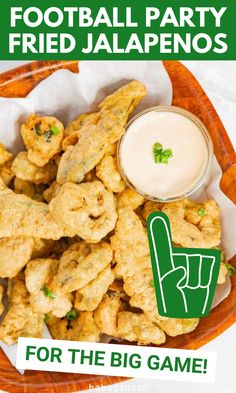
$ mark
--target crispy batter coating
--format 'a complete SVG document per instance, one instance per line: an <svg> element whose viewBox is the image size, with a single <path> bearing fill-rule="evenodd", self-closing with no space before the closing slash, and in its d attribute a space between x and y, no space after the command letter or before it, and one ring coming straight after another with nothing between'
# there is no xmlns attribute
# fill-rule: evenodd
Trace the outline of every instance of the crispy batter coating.
<svg viewBox="0 0 236 393"><path fill-rule="evenodd" d="M127 278L124 283L124 289L126 293L130 296L130 305L134 307L138 307L143 310L145 314L150 314L154 316L150 319L154 322L158 323L161 318L158 313L156 301L155 290L151 283L153 279L151 264L149 266L142 269L137 270L133 275Z"/></svg>
<svg viewBox="0 0 236 393"><path fill-rule="evenodd" d="M131 277L126 280L124 284L124 289L126 293L130 296L130 305L134 307L138 307L142 309L147 318L154 323L157 323L160 328L168 335L173 336L184 334L189 332L195 329L198 324L199 319L184 319L168 318L160 316L158 313L156 301L155 290L151 284L153 277L151 268L145 268L145 269L138 271Z"/></svg>
<svg viewBox="0 0 236 393"><path fill-rule="evenodd" d="M105 155L106 156L115 156L117 151L117 143L108 143L106 148Z"/></svg>
<svg viewBox="0 0 236 393"><path fill-rule="evenodd" d="M74 146L78 141L80 135L80 131L78 130L77 130L65 137L62 142L62 148L65 152L69 146Z"/></svg>
<svg viewBox="0 0 236 393"><path fill-rule="evenodd" d="M76 132L81 130L85 124L90 125L95 125L99 117L99 113L97 112L93 112L95 113L88 113L82 114L77 117L72 121L68 123L67 127L65 129L65 135L67 136L72 135Z"/></svg>
<svg viewBox="0 0 236 393"><path fill-rule="evenodd" d="M225 283L227 275L228 275L228 271L226 266L225 263L220 263L220 268L218 277L217 282L217 284L221 284Z"/></svg>
<svg viewBox="0 0 236 393"><path fill-rule="evenodd" d="M41 258L45 258L49 256L49 255L53 253L56 247L56 243L58 243L54 240L48 239L42 239L35 237L33 238L34 242L31 258L32 259Z"/></svg>
<svg viewBox="0 0 236 393"><path fill-rule="evenodd" d="M47 313L52 312L52 316L53 315L59 318L63 317L69 312L72 307L71 298L71 294L69 293L67 294L63 293L57 282L57 276L59 264L59 261L55 259L39 259L33 259L27 264L25 272L25 278L26 286L30 294L30 302L32 307L34 311L38 312ZM48 290L50 292L48 295Z"/></svg>
<svg viewBox="0 0 236 393"><path fill-rule="evenodd" d="M57 176L57 181L59 184L63 184L67 182L81 183L83 181L85 174L91 171L98 163L104 155L106 150L106 141L104 141L104 135L100 131L97 125L92 126L84 125L83 132L77 143L68 147L62 156L59 164Z"/></svg>
<svg viewBox="0 0 236 393"><path fill-rule="evenodd" d="M166 340L165 334L157 325L153 323L144 315L131 312L127 311L122 312L118 313L118 326L117 333L118 337L132 342L136 342L140 345L147 345L152 343L158 345L163 344Z"/></svg>
<svg viewBox="0 0 236 393"><path fill-rule="evenodd" d="M18 194L23 194L29 196L30 198L40 202L44 201L43 194L43 193L45 189L45 185L41 184L37 185L32 183L28 181L22 180L16 177L15 176L13 187L14 192Z"/></svg>
<svg viewBox="0 0 236 393"><path fill-rule="evenodd" d="M26 195L32 199L34 197L35 193L35 185L31 182L24 180L20 179L17 177L15 177L14 180L14 186L13 188L15 193L19 194L23 194Z"/></svg>
<svg viewBox="0 0 236 393"><path fill-rule="evenodd" d="M38 313L34 312L30 304L29 299L29 294L25 286L24 277L23 273L19 275L9 281L8 287L9 305L8 311L4 319L0 328L0 339L5 343L9 345L14 344L17 342L18 337L32 337L39 338L42 336L43 320L44 316L42 313Z"/></svg>
<svg viewBox="0 0 236 393"><path fill-rule="evenodd" d="M4 289L3 285L0 285L0 314L1 316L4 310L4 307L2 301L3 297Z"/></svg>
<svg viewBox="0 0 236 393"><path fill-rule="evenodd" d="M98 180L98 178L96 176L96 170L95 168L89 172L85 174L84 179L83 183L84 181L84 183L88 182L92 182Z"/></svg>
<svg viewBox="0 0 236 393"><path fill-rule="evenodd" d="M220 243L221 234L220 217L220 211L218 206L214 200L210 200L200 204L194 202L187 199L173 203L165 204L162 210L169 217L172 234L173 242L184 247L211 248L218 246ZM199 211L203 211L203 215L199 215Z"/></svg>
<svg viewBox="0 0 236 393"><path fill-rule="evenodd" d="M164 205L163 204L151 201L148 201L143 205L142 214L143 217L146 221L148 217L152 212L156 212L161 211Z"/></svg>
<svg viewBox="0 0 236 393"><path fill-rule="evenodd" d="M145 203L142 214L146 220L151 212L162 210L169 217L170 221L173 242L179 246L197 248L212 248L217 247L220 243L221 234L220 217L220 209L214 200L209 200L201 204L195 202L188 199L185 199L180 201L166 204L161 204L149 201Z"/></svg>
<svg viewBox="0 0 236 393"><path fill-rule="evenodd" d="M55 197L60 189L61 186L55 181L53 182L52 182L48 188L44 190L43 195L44 200L48 203Z"/></svg>
<svg viewBox="0 0 236 393"><path fill-rule="evenodd" d="M118 141L124 132L129 116L146 93L145 85L135 80L106 98L100 105L98 112L82 114L68 124L65 130L61 122L53 117L40 117L32 114L20 129L26 150L15 157L0 143L0 278L8 278L9 307L0 329L0 338L7 344L15 344L19 336L41 337L44 315L53 338L57 339L98 342L103 334L114 338L136 342L140 345L160 345L166 341L165 335L174 336L185 334L195 329L199 319L177 319L160 316L157 308L146 226L147 218L152 211L162 211L169 216L174 246L196 248L219 248L221 233L219 209L215 201L210 200L200 204L187 199L172 203L158 203L149 201L125 184L119 172L116 155ZM217 284L224 284L228 273L223 252ZM4 308L2 304L3 286L0 284L0 316Z"/></svg>
<svg viewBox="0 0 236 393"><path fill-rule="evenodd" d="M51 201L49 204L49 210L57 222L73 235L78 235L83 239L90 243L97 243L111 231L114 229L117 218L114 196L111 192L107 191L102 183L98 181L87 183L83 183L79 185L72 183L67 183L63 185L55 197Z"/></svg>
<svg viewBox="0 0 236 393"><path fill-rule="evenodd" d="M11 161L13 157L12 153L8 152L6 148L3 144L0 143L0 166L2 166L8 162L10 159Z"/></svg>
<svg viewBox="0 0 236 393"><path fill-rule="evenodd" d="M61 151L62 146L62 142L64 135L64 129L63 125L59 120L54 117L39 117L32 113L27 120L21 127L21 134L26 148L28 152L28 159L34 164L40 167L45 166L49 161L52 158Z"/></svg>
<svg viewBox="0 0 236 393"><path fill-rule="evenodd" d="M140 101L146 94L146 90L143 84L137 81L134 81L124 86L113 94L105 99L100 105L100 112L96 125L91 125L85 124L80 131L80 137L76 145L68 147L66 151L63 155L59 165L57 179L58 183L63 184L66 182L73 182L80 183L83 179L85 174L94 168L102 158L106 151L108 143L113 143L117 141L125 131L125 127L129 114L133 111Z"/></svg>
<svg viewBox="0 0 236 393"><path fill-rule="evenodd" d="M12 171L11 166L12 168L12 160L10 160L5 163L5 164L0 167L0 176L6 186L8 187L10 184L15 175L14 174Z"/></svg>
<svg viewBox="0 0 236 393"><path fill-rule="evenodd" d="M46 184L52 181L56 178L57 167L54 161L51 161L44 165L40 167L33 163L28 160L27 152L20 152L16 157L13 162L12 167L12 173L20 179L25 180L31 182L35 184Z"/></svg>
<svg viewBox="0 0 236 393"><path fill-rule="evenodd" d="M101 301L103 296L107 291L109 286L114 280L114 273L111 268L111 266L107 266L104 270L100 272L94 280L90 282L84 287L80 289L76 292L75 305L76 309L83 311L94 311L97 307Z"/></svg>
<svg viewBox="0 0 236 393"><path fill-rule="evenodd" d="M57 240L64 236L69 236L58 223L56 223L49 211L48 206L44 203L38 202L31 199L25 195L20 194L16 194L8 188L4 189L0 189L0 238L5 237L16 237L23 236L34 237Z"/></svg>
<svg viewBox="0 0 236 393"><path fill-rule="evenodd" d="M4 238L0 239L0 277L3 278L9 277L11 278L16 276L19 271L23 268L30 259L33 248L34 242L33 238L29 237L28 238L24 237L18 237L16 238Z"/></svg>
<svg viewBox="0 0 236 393"><path fill-rule="evenodd" d="M0 175L0 190L8 189L7 188L7 186L6 185Z"/></svg>
<svg viewBox="0 0 236 393"><path fill-rule="evenodd" d="M117 201L118 209L124 208L132 210L135 210L144 203L145 200L143 196L139 194L134 190L128 187L122 192L122 193L117 196Z"/></svg>
<svg viewBox="0 0 236 393"><path fill-rule="evenodd" d="M61 258L58 273L58 282L65 293L74 291L83 288L92 281L97 278L98 274L104 270L111 263L113 255L110 245L104 241L97 244L89 244L83 241L80 242L75 243L66 250Z"/></svg>
<svg viewBox="0 0 236 393"><path fill-rule="evenodd" d="M152 343L160 345L165 342L165 335L163 331L143 314L134 313L129 311L125 311L127 308L126 303L122 299L121 295L114 294L111 296L105 295L102 301L94 313L94 319L101 332L114 337L132 341L137 341L139 345L145 345Z"/></svg>
<svg viewBox="0 0 236 393"><path fill-rule="evenodd" d="M199 318L180 319L172 318L168 318L165 320L161 320L158 324L163 331L168 335L174 337L179 335L186 334L196 329L197 326L199 322Z"/></svg>
<svg viewBox="0 0 236 393"><path fill-rule="evenodd" d="M117 337L117 320L118 312L122 311L126 309L126 305L124 301L122 301L122 297L120 294L116 294L108 295L106 293L94 313L94 320L96 324L99 328L102 333L112 336Z"/></svg>
<svg viewBox="0 0 236 393"><path fill-rule="evenodd" d="M72 321L68 321L66 318L60 319L51 316L49 317L48 326L51 334L54 339L65 340L77 341L92 342L99 342L100 338L100 332L97 326L94 321L93 314L92 312L80 312L77 318Z"/></svg>
<svg viewBox="0 0 236 393"><path fill-rule="evenodd" d="M60 257L63 253L69 246L69 240L73 240L72 239L62 238L58 240L44 239L34 238L34 245L31 257L31 259L42 258L46 258L50 256L53 258L57 257L56 256Z"/></svg>
<svg viewBox="0 0 236 393"><path fill-rule="evenodd" d="M100 179L108 190L115 193L119 193L123 191L125 188L125 183L122 179L117 167L117 163L115 158L111 156L107 156L105 155L96 167L96 175L98 179Z"/></svg>
<svg viewBox="0 0 236 393"><path fill-rule="evenodd" d="M177 216L173 218L172 212L181 209L181 212L176 214L181 214L181 218L182 216L186 222L179 221L179 225L184 225L180 234L177 230L174 233L172 229L172 237L175 244L190 247L190 242L192 243L191 247L210 247L206 245L206 241L211 243L211 232L213 235L212 241L219 244L221 231L220 232L219 212L219 208L213 200L200 204L194 202L186 199L186 200L175 203L164 204L148 201L144 205L142 211L142 217L146 220L151 213L155 211L162 211L169 215L170 221L172 222L172 226L178 224ZM219 275L217 283L221 284L225 282L227 274L227 267L221 262L220 267ZM180 237L187 228L191 231L190 232L186 232L180 241ZM196 235L190 240L189 238L192 234ZM203 216L199 215L199 210L202 211ZM185 212L183 214L183 207L185 208ZM214 224L215 228L212 228ZM198 231L202 231L202 234ZM195 244L197 241L197 246Z"/></svg>
<svg viewBox="0 0 236 393"><path fill-rule="evenodd" d="M125 278L133 274L135 270L140 268L150 262L148 240L146 231L143 227L141 222L137 215L131 210L125 209L120 209L118 213L118 220L115 229L115 234L111 238L111 246L114 252L115 258L116 263L117 261L116 270L116 274L121 277Z"/></svg>
<svg viewBox="0 0 236 393"><path fill-rule="evenodd" d="M45 185L43 184L38 184L40 185L35 185L35 192L32 198L34 200L40 202L45 202L43 195L45 189Z"/></svg>
<svg viewBox="0 0 236 393"><path fill-rule="evenodd" d="M84 125L90 126L88 125L95 125L99 117L99 113L91 113L89 114L83 114L79 116L73 121L68 124L65 130L65 134L66 136L63 141L62 144L62 148L65 152L69 146L71 146L75 145L78 141L81 134L81 130Z"/></svg>

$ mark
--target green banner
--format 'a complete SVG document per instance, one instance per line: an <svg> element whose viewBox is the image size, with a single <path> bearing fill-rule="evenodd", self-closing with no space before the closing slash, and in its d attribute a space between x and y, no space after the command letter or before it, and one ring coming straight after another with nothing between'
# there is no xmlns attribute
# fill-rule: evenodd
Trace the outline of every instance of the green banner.
<svg viewBox="0 0 236 393"><path fill-rule="evenodd" d="M104 0L100 1L94 0L89 1L81 0L39 0L34 3L30 0L6 0L1 5L1 41L0 60L10 60L75 59L100 60L104 59L117 60L148 60L167 59L222 60L236 59L235 21L236 15L236 5L235 0L168 0Z"/></svg>

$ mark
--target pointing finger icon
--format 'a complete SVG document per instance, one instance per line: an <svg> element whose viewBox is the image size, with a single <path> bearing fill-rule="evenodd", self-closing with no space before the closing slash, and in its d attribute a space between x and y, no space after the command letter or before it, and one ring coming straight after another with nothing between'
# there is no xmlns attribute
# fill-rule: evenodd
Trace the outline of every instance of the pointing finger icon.
<svg viewBox="0 0 236 393"><path fill-rule="evenodd" d="M193 318L205 316L209 313L216 285L220 264L220 250L212 249L207 249L179 248L173 247L169 219L163 212L155 212L150 214L147 221L147 227L151 258L152 268L159 314L163 316L177 318Z"/></svg>

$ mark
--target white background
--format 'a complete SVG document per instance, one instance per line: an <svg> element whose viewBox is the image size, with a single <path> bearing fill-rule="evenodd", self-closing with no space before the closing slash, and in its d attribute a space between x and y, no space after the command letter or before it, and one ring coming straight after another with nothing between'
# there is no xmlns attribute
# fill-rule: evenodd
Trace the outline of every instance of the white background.
<svg viewBox="0 0 236 393"><path fill-rule="evenodd" d="M119 384L96 390L98 392L126 392L169 393L205 393L236 393L236 368L235 364L236 336L236 324L219 337L208 344L201 349L216 351L218 352L217 372L216 383L213 385L209 385L177 382L157 381L150 381L142 378ZM183 63L190 69L201 84L213 103L225 127L236 147L236 61L210 61L189 61ZM18 65L24 62L8 61L9 62L0 61L0 72Z"/></svg>

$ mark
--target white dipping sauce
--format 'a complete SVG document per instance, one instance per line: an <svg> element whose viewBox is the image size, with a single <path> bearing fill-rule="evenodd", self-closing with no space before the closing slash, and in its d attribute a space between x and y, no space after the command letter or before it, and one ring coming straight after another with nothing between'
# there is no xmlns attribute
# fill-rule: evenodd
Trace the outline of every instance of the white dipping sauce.
<svg viewBox="0 0 236 393"><path fill-rule="evenodd" d="M175 112L165 111L157 111L154 110L144 113L130 124L124 137L120 145L119 157L121 169L125 174L130 183L140 192L154 198L165 199L178 198L189 192L199 181L205 172L208 162L208 149L207 142L202 132L195 122L181 114ZM169 159L168 164L155 163L153 155L153 145L158 142L161 143L164 149L172 149L173 157Z"/></svg>

